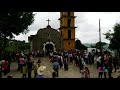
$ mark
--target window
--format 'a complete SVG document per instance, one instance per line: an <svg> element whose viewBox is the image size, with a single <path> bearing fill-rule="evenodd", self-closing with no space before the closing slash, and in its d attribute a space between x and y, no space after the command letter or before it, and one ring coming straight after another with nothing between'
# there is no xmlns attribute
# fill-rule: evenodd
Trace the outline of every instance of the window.
<svg viewBox="0 0 120 90"><path fill-rule="evenodd" d="M68 44L70 45L70 41Z"/></svg>
<svg viewBox="0 0 120 90"><path fill-rule="evenodd" d="M70 16L70 12L68 12L68 16Z"/></svg>
<svg viewBox="0 0 120 90"><path fill-rule="evenodd" d="M71 36L71 30L68 30L68 37L70 40Z"/></svg>
<svg viewBox="0 0 120 90"><path fill-rule="evenodd" d="M68 27L70 27L71 21L71 19L68 19Z"/></svg>

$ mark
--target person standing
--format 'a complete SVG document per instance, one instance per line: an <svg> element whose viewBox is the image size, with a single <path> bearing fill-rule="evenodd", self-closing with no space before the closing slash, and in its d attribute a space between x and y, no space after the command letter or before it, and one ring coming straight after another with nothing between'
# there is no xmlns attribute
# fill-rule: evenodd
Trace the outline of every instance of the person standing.
<svg viewBox="0 0 120 90"><path fill-rule="evenodd" d="M33 68L34 72L34 79L37 75L37 70L39 66L38 63L35 63Z"/></svg>
<svg viewBox="0 0 120 90"><path fill-rule="evenodd" d="M81 78L84 78L84 70L82 70L84 69L80 70Z"/></svg>
<svg viewBox="0 0 120 90"><path fill-rule="evenodd" d="M84 60L85 58L85 63L88 64L89 64L88 59L88 53L85 53L85 54L84 58L85 56Z"/></svg>
<svg viewBox="0 0 120 90"><path fill-rule="evenodd" d="M26 78L27 70L26 64L24 64L22 68L22 69L23 76L21 77Z"/></svg>
<svg viewBox="0 0 120 90"><path fill-rule="evenodd" d="M8 69L8 62L5 58L5 62L3 62L4 75L7 75Z"/></svg>
<svg viewBox="0 0 120 90"><path fill-rule="evenodd" d="M21 56L19 60L20 62L20 68L22 74L22 68L25 63L25 60L23 56Z"/></svg>
<svg viewBox="0 0 120 90"><path fill-rule="evenodd" d="M102 65L98 67L98 71L99 73L98 78L102 78L104 70L103 72L103 66Z"/></svg>
<svg viewBox="0 0 120 90"><path fill-rule="evenodd" d="M118 60L117 55L116 54L113 58L113 60L114 72L118 71L117 70L117 68Z"/></svg>
<svg viewBox="0 0 120 90"><path fill-rule="evenodd" d="M85 66L84 71L84 78L90 78L90 72L87 66L86 68Z"/></svg>
<svg viewBox="0 0 120 90"><path fill-rule="evenodd" d="M64 64L64 70L67 71L68 69L68 59L69 58L65 57L63 62Z"/></svg>
<svg viewBox="0 0 120 90"><path fill-rule="evenodd" d="M90 65L92 62L91 58L92 60L92 56L90 52L88 54L88 61Z"/></svg>
<svg viewBox="0 0 120 90"><path fill-rule="evenodd" d="M42 66L41 65L41 60L39 58L37 62L38 67Z"/></svg>
<svg viewBox="0 0 120 90"><path fill-rule="evenodd" d="M109 78L112 78L112 73L113 67L112 63L113 65L112 60L113 59L111 55L109 55L108 66L108 74Z"/></svg>
<svg viewBox="0 0 120 90"><path fill-rule="evenodd" d="M53 63L53 69L57 74L57 78L59 75L59 70L60 66L58 62L57 61L56 59Z"/></svg>
<svg viewBox="0 0 120 90"><path fill-rule="evenodd" d="M101 61L101 57L102 59L101 55L98 55L97 60L97 68L100 67Z"/></svg>
<svg viewBox="0 0 120 90"><path fill-rule="evenodd" d="M71 57L73 57L71 52L68 54L69 60L71 63L73 60L73 58Z"/></svg>
<svg viewBox="0 0 120 90"><path fill-rule="evenodd" d="M60 66L61 69L63 66L63 59L61 55L59 55L58 58L58 62Z"/></svg>
<svg viewBox="0 0 120 90"><path fill-rule="evenodd" d="M108 75L110 79L112 77L111 73L112 75L112 64L110 62L108 65Z"/></svg>
<svg viewBox="0 0 120 90"><path fill-rule="evenodd" d="M31 74L33 66L33 63L30 57L28 60L27 66L28 74L28 78L31 78Z"/></svg>
<svg viewBox="0 0 120 90"><path fill-rule="evenodd" d="M103 70L104 68L104 78L106 78L106 75L108 71L108 70L104 65Z"/></svg>
<svg viewBox="0 0 120 90"><path fill-rule="evenodd" d="M53 70L52 74L52 78L56 78L57 77L57 73Z"/></svg>

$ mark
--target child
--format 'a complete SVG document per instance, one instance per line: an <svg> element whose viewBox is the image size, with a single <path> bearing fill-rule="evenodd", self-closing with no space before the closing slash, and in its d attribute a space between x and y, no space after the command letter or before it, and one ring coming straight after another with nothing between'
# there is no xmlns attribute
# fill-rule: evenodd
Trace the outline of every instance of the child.
<svg viewBox="0 0 120 90"><path fill-rule="evenodd" d="M99 73L98 78L102 78L102 77L104 70L102 64L99 68L98 66L98 71Z"/></svg>
<svg viewBox="0 0 120 90"><path fill-rule="evenodd" d="M84 71L82 70L80 70L81 76L81 78L84 78Z"/></svg>
<svg viewBox="0 0 120 90"><path fill-rule="evenodd" d="M24 64L22 68L23 78L26 78L27 70L26 64Z"/></svg>
<svg viewBox="0 0 120 90"><path fill-rule="evenodd" d="M84 72L84 78L90 78L90 72L88 68L89 67L85 67Z"/></svg>
<svg viewBox="0 0 120 90"><path fill-rule="evenodd" d="M104 78L106 78L106 75L108 71L106 67L104 65L103 69L104 71Z"/></svg>
<svg viewBox="0 0 120 90"><path fill-rule="evenodd" d="M52 74L52 78L56 78L57 77L57 73L53 70Z"/></svg>
<svg viewBox="0 0 120 90"><path fill-rule="evenodd" d="M37 63L35 63L33 68L34 72L34 76L35 78L37 74L37 70L38 68L39 67Z"/></svg>
<svg viewBox="0 0 120 90"><path fill-rule="evenodd" d="M39 58L37 63L38 65L39 68L41 65L41 60Z"/></svg>

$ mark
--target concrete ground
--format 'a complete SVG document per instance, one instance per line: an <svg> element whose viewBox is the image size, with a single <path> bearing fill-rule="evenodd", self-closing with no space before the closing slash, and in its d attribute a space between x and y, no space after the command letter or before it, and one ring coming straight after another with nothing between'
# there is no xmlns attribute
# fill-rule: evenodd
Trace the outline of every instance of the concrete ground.
<svg viewBox="0 0 120 90"><path fill-rule="evenodd" d="M80 78L80 74L79 69L78 67L70 63L69 64L69 70L68 71L64 71L64 70L62 67L59 71L59 78ZM45 74L46 78L51 78L52 76L52 63L50 63L48 57L40 57L42 63L41 64L41 65L45 65L47 68ZM15 62L11 64L11 72L7 75L14 75L14 78L22 78L22 72L21 74L18 70L17 72L17 63ZM92 64L94 65L87 65L90 71L90 77L93 78L98 78L98 73L96 68L96 64ZM116 78L119 74L120 76L119 70L120 72L120 68L117 72L113 72L112 74L113 78ZM39 58L34 58L35 63L38 59ZM34 78L34 74L32 70L32 78ZM3 76L3 78L6 78L8 76Z"/></svg>

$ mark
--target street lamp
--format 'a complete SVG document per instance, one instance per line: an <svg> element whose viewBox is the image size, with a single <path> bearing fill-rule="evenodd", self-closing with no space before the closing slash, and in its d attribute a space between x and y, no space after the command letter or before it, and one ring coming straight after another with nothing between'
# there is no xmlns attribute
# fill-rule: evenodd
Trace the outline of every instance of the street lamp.
<svg viewBox="0 0 120 90"><path fill-rule="evenodd" d="M99 20L99 41L100 45L99 50L100 48L100 52L102 55L102 51L101 42L101 31L100 22L100 18Z"/></svg>

